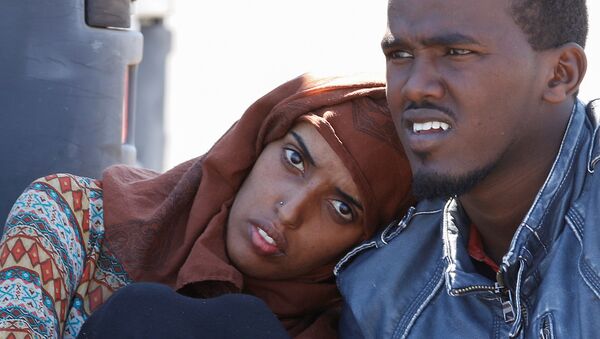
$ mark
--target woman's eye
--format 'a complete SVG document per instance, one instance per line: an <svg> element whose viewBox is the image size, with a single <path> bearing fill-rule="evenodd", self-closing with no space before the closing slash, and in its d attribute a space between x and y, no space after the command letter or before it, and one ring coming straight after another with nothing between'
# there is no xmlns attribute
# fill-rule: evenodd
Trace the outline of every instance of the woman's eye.
<svg viewBox="0 0 600 339"><path fill-rule="evenodd" d="M466 49L454 48L452 48L448 50L447 54L451 56L461 56L468 55L473 53L473 51Z"/></svg>
<svg viewBox="0 0 600 339"><path fill-rule="evenodd" d="M302 156L300 153L292 149L286 148L284 151L285 159L293 166L297 168L301 171L304 171L304 164Z"/></svg>
<svg viewBox="0 0 600 339"><path fill-rule="evenodd" d="M349 205L342 201L336 200L332 200L332 204L336 211L344 220L348 221L352 221L354 217L351 207Z"/></svg>

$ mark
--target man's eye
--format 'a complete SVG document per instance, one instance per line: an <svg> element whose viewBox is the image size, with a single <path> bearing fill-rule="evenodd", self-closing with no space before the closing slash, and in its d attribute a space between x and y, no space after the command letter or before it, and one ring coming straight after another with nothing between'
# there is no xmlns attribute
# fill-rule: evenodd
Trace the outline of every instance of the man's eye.
<svg viewBox="0 0 600 339"><path fill-rule="evenodd" d="M288 148L284 149L284 155L287 162L298 169L303 172L304 170L304 164L302 156L300 153L292 149Z"/></svg>
<svg viewBox="0 0 600 339"><path fill-rule="evenodd" d="M473 53L473 51L466 49L454 48L452 48L448 50L447 54L451 56L461 56L468 55Z"/></svg>
<svg viewBox="0 0 600 339"><path fill-rule="evenodd" d="M400 51L396 51L389 53L389 57L392 59L411 59L414 57L410 52L403 50L398 50Z"/></svg>
<svg viewBox="0 0 600 339"><path fill-rule="evenodd" d="M354 217L352 210L350 206L344 202L339 200L332 200L332 204L336 211L344 220L348 221L352 221Z"/></svg>

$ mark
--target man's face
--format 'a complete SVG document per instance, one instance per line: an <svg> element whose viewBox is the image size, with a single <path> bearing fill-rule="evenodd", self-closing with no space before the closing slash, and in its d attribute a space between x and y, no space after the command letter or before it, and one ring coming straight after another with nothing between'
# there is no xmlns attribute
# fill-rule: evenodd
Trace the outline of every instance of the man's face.
<svg viewBox="0 0 600 339"><path fill-rule="evenodd" d="M381 44L387 60L387 96L398 133L408 155L415 178L415 192L422 198L466 193L488 178L502 173L526 159L531 143L539 139L542 116L540 106L546 73L539 66L538 55L527 42L527 38L510 16L508 0L392 0L388 12L388 30Z"/></svg>

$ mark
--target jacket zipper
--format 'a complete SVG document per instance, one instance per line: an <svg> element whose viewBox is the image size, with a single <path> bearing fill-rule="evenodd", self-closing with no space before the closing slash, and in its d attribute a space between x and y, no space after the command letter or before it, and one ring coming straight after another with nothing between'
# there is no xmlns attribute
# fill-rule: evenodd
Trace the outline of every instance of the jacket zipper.
<svg viewBox="0 0 600 339"><path fill-rule="evenodd" d="M514 322L515 318L515 311L513 303L513 298L511 290L505 287L504 280L501 271L498 271L496 275L497 280L495 284L495 294L500 298L504 320L506 324Z"/></svg>
<svg viewBox="0 0 600 339"><path fill-rule="evenodd" d="M452 292L453 295L458 296L474 292L490 292L497 296L500 300L503 314L504 321L507 323L512 323L515 319L515 310L513 305L513 301L512 292L505 287L502 276L499 271L497 274L497 282L493 286L489 285L476 285L470 286L463 288L454 289Z"/></svg>

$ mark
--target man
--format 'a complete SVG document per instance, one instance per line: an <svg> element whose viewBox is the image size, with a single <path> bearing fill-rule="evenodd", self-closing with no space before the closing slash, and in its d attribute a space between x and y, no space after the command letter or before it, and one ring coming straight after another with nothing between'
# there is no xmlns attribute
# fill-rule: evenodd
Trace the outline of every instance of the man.
<svg viewBox="0 0 600 339"><path fill-rule="evenodd" d="M587 12L584 0L391 0L388 9L388 29L381 44L387 60L388 101L397 129L412 166L414 192L423 201L410 211L398 225L392 225L376 238L354 250L336 268L338 284L347 302L340 324L342 337L392 338L489 338L593 338L600 334L600 173L599 115L575 98L586 69L586 59L583 49L587 32Z"/></svg>

